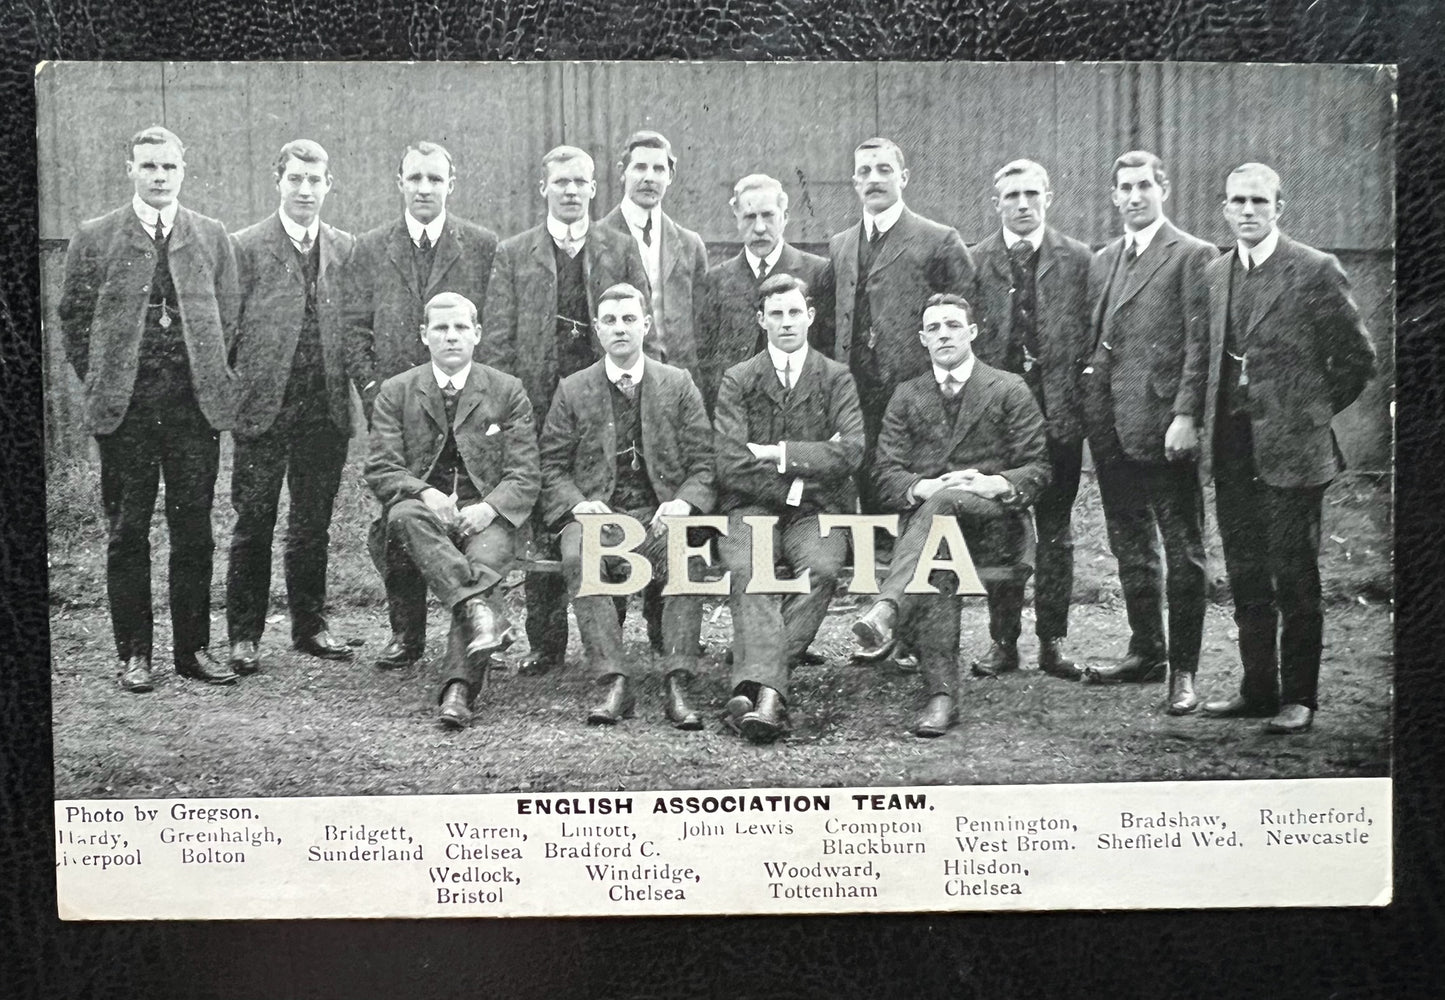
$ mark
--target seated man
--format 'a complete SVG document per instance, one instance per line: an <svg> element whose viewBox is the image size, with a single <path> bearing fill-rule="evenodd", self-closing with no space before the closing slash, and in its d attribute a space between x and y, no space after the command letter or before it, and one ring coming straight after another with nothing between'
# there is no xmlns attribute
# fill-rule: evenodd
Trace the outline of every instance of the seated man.
<svg viewBox="0 0 1445 1000"><path fill-rule="evenodd" d="M924 309L920 338L931 358L931 371L901 384L891 399L884 418L873 476L877 495L887 509L904 513L905 525L877 600L852 628L863 653L871 654L892 642L895 626L904 622L918 650L930 700L913 727L919 737L940 737L955 723L960 599L955 593L905 594L928 545L935 514L957 518L961 533L977 565L1019 563L1025 546L1027 508L1050 477L1042 414L1022 377L986 366L972 355L970 343L977 332L965 300L953 294L934 294ZM994 642L1012 643L1019 636L1022 581L986 582L990 597L990 631ZM949 574L939 571L929 579L935 587Z"/></svg>
<svg viewBox="0 0 1445 1000"><path fill-rule="evenodd" d="M589 666L605 692L588 716L589 724L612 725L634 713L633 662L624 652L620 617L606 595L577 596L582 576L582 530L574 515L622 512L649 526L648 539L638 551L652 562L654 581L665 578L667 528L663 518L709 512L714 504L712 432L699 391L686 371L643 356L642 345L652 323L645 294L629 283L609 286L599 297L594 326L604 359L563 379L550 406L541 439L543 484L542 521L559 532L563 569ZM677 729L701 730L701 718L688 703L688 685L697 663L701 622L701 598L692 594L664 597L662 621L666 715ZM617 579L616 558L603 568L606 575Z"/></svg>
<svg viewBox="0 0 1445 1000"><path fill-rule="evenodd" d="M721 560L730 572L730 599L734 636L732 679L734 696L728 704L730 722L751 742L775 740L783 731L789 672L818 631L833 593L838 572L847 555L847 536L840 531L820 538L819 513L854 513L858 501L854 478L863 458L864 428L856 388L846 366L808 348L808 330L815 316L806 282L788 274L768 276L758 290L758 320L769 340L766 349L727 370L720 383L716 411L717 474L722 510L729 515L728 534L719 540ZM804 590L778 594L790 581L748 593L754 574L754 548L767 546L757 565L770 569L775 540L781 540L781 556L810 581ZM777 519L770 539L755 538L746 518L761 516Z"/></svg>
<svg viewBox="0 0 1445 1000"><path fill-rule="evenodd" d="M436 596L452 610L454 620L439 713L441 722L460 729L471 722L470 699L484 682L490 654L509 645L512 636L495 589L512 563L517 531L529 518L540 489L539 461L531 407L519 379L472 360L478 336L475 304L458 293L441 293L426 304L421 335L432 361L385 380L374 404L366 479L385 510L387 536L403 549Z"/></svg>

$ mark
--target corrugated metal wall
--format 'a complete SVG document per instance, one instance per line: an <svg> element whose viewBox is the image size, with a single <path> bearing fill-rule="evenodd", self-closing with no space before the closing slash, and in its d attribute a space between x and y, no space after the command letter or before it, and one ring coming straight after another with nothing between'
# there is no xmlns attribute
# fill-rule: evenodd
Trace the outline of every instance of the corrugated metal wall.
<svg viewBox="0 0 1445 1000"><path fill-rule="evenodd" d="M458 160L459 178L451 208L508 236L537 223L542 211L537 166L546 149L565 141L592 151L599 168L598 215L620 199L615 150L639 126L663 130L675 144L680 170L667 200L668 211L720 251L737 239L726 200L737 177L759 170L783 179L792 197L789 238L816 245L856 218L850 151L862 138L884 133L903 145L910 166L909 205L978 241L997 225L988 203L991 172L1009 159L1027 155L1049 166L1056 195L1050 222L1097 245L1119 230L1108 196L1110 163L1126 148L1151 148L1165 158L1173 185L1168 212L1182 227L1222 245L1230 238L1219 210L1224 174L1245 159L1269 161L1286 178L1284 228L1309 244L1349 254L1363 265L1355 277L1388 365L1393 235L1393 74L1376 67L1182 64L673 64L344 64L63 63L46 65L37 76L42 240L64 241L81 221L117 206L131 194L123 169L132 132L161 121L188 143L185 203L238 229L275 209L270 161L284 141L305 135L329 150L337 183L325 207L328 220L357 232L396 217L396 160L406 142L424 138L445 143ZM1379 468L1389 462L1388 376L1341 426L1351 456ZM74 455L84 440L65 427L70 407L50 406L52 450ZM47 394L67 391L63 372L50 367ZM46 262L46 300L55 286L54 260Z"/></svg>

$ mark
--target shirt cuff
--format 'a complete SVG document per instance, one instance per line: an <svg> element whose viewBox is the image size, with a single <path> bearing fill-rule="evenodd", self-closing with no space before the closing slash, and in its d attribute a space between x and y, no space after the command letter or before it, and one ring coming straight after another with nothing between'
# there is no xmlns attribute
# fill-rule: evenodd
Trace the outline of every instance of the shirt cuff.
<svg viewBox="0 0 1445 1000"><path fill-rule="evenodd" d="M792 482L787 495L786 502L787 506L800 507L805 485L803 478L795 478Z"/></svg>
<svg viewBox="0 0 1445 1000"><path fill-rule="evenodd" d="M779 457L777 465L777 470L780 475L786 473L786 462L787 458L786 447L786 441L779 442Z"/></svg>

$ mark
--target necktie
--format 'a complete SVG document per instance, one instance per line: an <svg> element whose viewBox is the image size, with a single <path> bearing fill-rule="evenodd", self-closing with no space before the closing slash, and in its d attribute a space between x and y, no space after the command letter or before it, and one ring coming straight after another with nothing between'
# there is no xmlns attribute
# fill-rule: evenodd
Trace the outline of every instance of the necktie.
<svg viewBox="0 0 1445 1000"><path fill-rule="evenodd" d="M308 231L298 245L299 252L303 255L307 254L311 251L313 244L313 239Z"/></svg>
<svg viewBox="0 0 1445 1000"><path fill-rule="evenodd" d="M785 360L783 367L777 370L783 386L786 390L790 390L792 386L792 380L789 362Z"/></svg>
<svg viewBox="0 0 1445 1000"><path fill-rule="evenodd" d="M1020 267L1027 267L1031 262L1035 252L1031 243L1026 240L1018 240L1008 251L1011 262Z"/></svg>
<svg viewBox="0 0 1445 1000"><path fill-rule="evenodd" d="M760 282L768 276L769 272L769 266L765 260L760 260L759 263L757 273L757 280Z"/></svg>
<svg viewBox="0 0 1445 1000"><path fill-rule="evenodd" d="M1130 242L1129 252L1127 259L1128 264L1132 265L1138 260L1142 253L1142 249L1139 240L1135 239Z"/></svg>
<svg viewBox="0 0 1445 1000"><path fill-rule="evenodd" d="M637 387L629 373L623 373L618 379L616 383L618 388L628 400L634 399L636 395L636 389Z"/></svg>
<svg viewBox="0 0 1445 1000"><path fill-rule="evenodd" d="M882 233L876 223L871 228L868 235L868 242L871 244L876 244L881 238Z"/></svg>
<svg viewBox="0 0 1445 1000"><path fill-rule="evenodd" d="M153 240L158 245L163 245L165 242L165 234L163 228L161 219L158 214Z"/></svg>
<svg viewBox="0 0 1445 1000"><path fill-rule="evenodd" d="M459 387L449 381L443 387L442 391L445 397L449 400L456 398L460 391Z"/></svg>
<svg viewBox="0 0 1445 1000"><path fill-rule="evenodd" d="M963 383L955 378L951 372L941 384L944 394L951 399L956 397L963 387Z"/></svg>
<svg viewBox="0 0 1445 1000"><path fill-rule="evenodd" d="M642 228L642 239L644 246L652 246L652 217L650 211Z"/></svg>
<svg viewBox="0 0 1445 1000"><path fill-rule="evenodd" d="M427 251L431 249L433 244L430 239L428 232L424 229L420 239L417 244L418 250Z"/></svg>

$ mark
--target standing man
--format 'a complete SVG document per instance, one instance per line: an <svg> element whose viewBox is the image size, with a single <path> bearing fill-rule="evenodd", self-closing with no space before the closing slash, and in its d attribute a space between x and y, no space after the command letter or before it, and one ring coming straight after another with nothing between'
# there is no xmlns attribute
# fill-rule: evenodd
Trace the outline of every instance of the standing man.
<svg viewBox="0 0 1445 1000"><path fill-rule="evenodd" d="M606 227L590 225L589 208L596 191L593 160L584 150L564 144L543 156L539 189L548 211L544 222L503 242L497 253L483 317L482 356L490 365L519 376L535 412L543 421L560 379L591 366L599 357L589 318L595 315L603 290L623 282L645 291L648 286L643 263L631 239ZM556 575L528 574L525 585L529 652L518 671L526 675L541 675L564 662L568 634L566 584ZM552 537L540 519L534 523L534 540L541 543Z"/></svg>
<svg viewBox="0 0 1445 1000"><path fill-rule="evenodd" d="M1236 249L1208 266L1210 334L1201 464L1204 475L1215 478L1218 519L1238 630L1243 679L1237 696L1205 703L1203 713L1212 717L1272 716L1265 730L1285 734L1307 731L1316 709L1323 622L1318 556L1323 492L1343 464L1330 424L1331 417L1352 403L1375 371L1375 352L1337 258L1285 237L1276 226L1283 207L1278 173L1262 163L1245 163L1227 176L1223 212L1237 240Z"/></svg>
<svg viewBox="0 0 1445 1000"><path fill-rule="evenodd" d="M676 174L676 161L670 142L659 132L644 130L633 133L625 143L618 163L624 187L623 200L601 222L602 226L633 237L646 269L654 322L648 352L673 366L695 372L698 366L698 345L695 332L695 314L708 267L707 250L698 233L678 224L662 210L663 199Z"/></svg>
<svg viewBox="0 0 1445 1000"><path fill-rule="evenodd" d="M809 348L806 336L815 315L805 282L794 276L779 273L766 279L759 290L758 321L768 335L767 349L725 372L716 403L717 478L722 511L728 515L728 533L719 540L721 560L730 573L730 604L733 626L732 698L727 705L730 722L752 743L771 742L784 732L789 676L794 663L808 647L824 617L848 549L846 536L836 531L820 538L819 513L853 513L858 502L854 476L860 467L864 449L863 419L854 383L845 366ZM785 594L747 592L754 575L754 551L765 545L793 566L800 587ZM776 518L770 539L755 538L744 517ZM761 557L758 565L771 568L771 560Z"/></svg>
<svg viewBox="0 0 1445 1000"><path fill-rule="evenodd" d="M272 544L282 480L288 483L289 507L284 563L293 646L323 659L351 659L351 649L330 635L324 615L330 521L351 434L351 388L346 372L339 277L355 243L351 235L322 222L319 215L332 183L327 151L314 141L301 139L283 145L273 167L281 205L276 213L234 235L242 310L232 359L241 381L237 412L231 498L237 514L227 571L227 609L231 669L243 675L260 669L259 645L269 604Z"/></svg>
<svg viewBox="0 0 1445 1000"><path fill-rule="evenodd" d="M403 197L404 217L360 235L347 270L346 318L351 344L353 373L369 423L375 397L385 379L427 362L428 353L415 334L423 322L424 304L441 292L457 293L480 305L486 301L489 278L498 241L494 232L449 213L445 205L457 182L451 153L438 144L422 141L406 147L398 166L397 185ZM426 583L401 550L387 543L385 519L379 517L372 525L367 547L386 588L392 637L375 664L388 669L407 666L425 654Z"/></svg>
<svg viewBox="0 0 1445 1000"><path fill-rule="evenodd" d="M542 517L552 531L558 531L565 578L589 664L603 696L587 717L590 724L611 725L632 714L635 698L633 661L623 651L622 626L611 598L602 595L578 596L582 570L582 530L575 516L621 512L648 526L648 538L639 551L652 562L654 583L666 580L668 518L710 513L715 502L712 433L699 391L686 372L644 356L641 348L651 321L644 293L627 283L609 287L600 297L594 329L605 353L602 360L561 380L541 437L543 483ZM697 665L702 606L700 595L675 595L664 598L662 627L665 713L676 729L701 730L701 716L690 706L688 687Z"/></svg>
<svg viewBox="0 0 1445 1000"><path fill-rule="evenodd" d="M131 203L81 225L70 245L59 312L68 357L84 384L84 424L97 438L101 463L101 493L108 523L107 586L122 689L133 692L152 691L153 620L149 531L160 481L165 483L165 510L170 539L169 590L176 673L215 684L233 683L237 676L208 652L213 543L211 519L221 431L233 427L235 376L226 359L235 329L238 299L235 255L223 224L180 206L177 200L185 175L184 148L177 135L160 126L150 126L133 136L125 170L135 189Z"/></svg>
<svg viewBox="0 0 1445 1000"><path fill-rule="evenodd" d="M1152 153L1131 150L1114 161L1112 198L1124 221L1126 232L1094 256L1089 275L1096 347L1084 372L1088 430L1112 553L1117 558L1131 632L1127 656L1112 665L1084 669L1085 683L1152 682L1171 675L1168 714L1186 714L1198 707L1193 685L1201 645L1206 596L1202 492L1196 471L1197 425L1202 413L1208 336L1204 268L1218 253L1213 246L1174 227L1162 213L1170 186L1161 160ZM1168 593L1167 639L1162 603ZM1161 563L1158 535L1163 537L1164 567Z"/></svg>
<svg viewBox="0 0 1445 1000"><path fill-rule="evenodd" d="M540 489L540 468L531 407L519 379L472 360L478 337L475 304L457 293L441 293L427 303L421 335L432 360L384 382L374 407L366 479L386 512L388 533L441 602L452 609L452 629L438 716L443 724L460 729L471 723L471 699L485 683L489 657L512 641L497 586L509 570L516 548L516 532L530 517Z"/></svg>
<svg viewBox="0 0 1445 1000"><path fill-rule="evenodd" d="M915 643L929 698L912 731L920 737L939 737L955 724L961 599L955 591L920 595L905 593L933 534L936 516L955 518L974 562L992 568L986 583L994 648L1013 648L1019 632L1020 610L1028 567L998 579L991 576L1002 568L1019 566L1025 555L1027 509L1049 480L1043 416L1025 379L979 362L969 348L979 329L971 323L967 303L958 296L940 293L927 300L919 336L930 354L931 371L900 385L889 403L872 475L885 509L902 513L905 523L877 602L852 626L863 654L876 659L893 640L895 626L903 622Z"/></svg>
<svg viewBox="0 0 1445 1000"><path fill-rule="evenodd" d="M1051 482L1038 491L1033 503L1038 534L1035 603L1039 670L1069 680L1079 680L1080 670L1063 652L1073 580L1072 510L1080 482L1084 434L1079 399L1079 374L1091 349L1088 275L1092 253L1088 247L1045 224L1053 196L1046 168L1030 160L1014 160L995 172L993 206L1002 223L1000 230L972 249L977 274L974 300L979 333L972 352L989 366L1021 376L1045 418ZM995 640L987 654L972 663L974 674L992 676L1019 668L1019 656L1015 642ZM1017 616L1023 593L1013 594L1011 584L1001 584L989 602L1004 601L1015 619L1003 628L1007 635L1019 635Z"/></svg>
<svg viewBox="0 0 1445 1000"><path fill-rule="evenodd" d="M833 357L848 365L856 380L871 457L889 397L897 384L929 371L929 357L917 338L917 305L936 293L951 293L967 298L973 291L974 265L958 231L911 212L901 198L910 176L901 149L890 139L872 137L855 148L853 182L862 207L862 222L831 237L830 254L836 288L836 337Z"/></svg>
<svg viewBox="0 0 1445 1000"><path fill-rule="evenodd" d="M730 203L744 248L734 257L708 270L698 315L699 384L708 407L712 410L723 371L765 349L766 335L757 322L757 290L769 274L790 274L805 281L812 293L818 319L810 331L810 347L830 356L832 349L833 300L831 267L827 259L796 249L783 239L789 199L780 182L766 175L752 173L737 182Z"/></svg>

